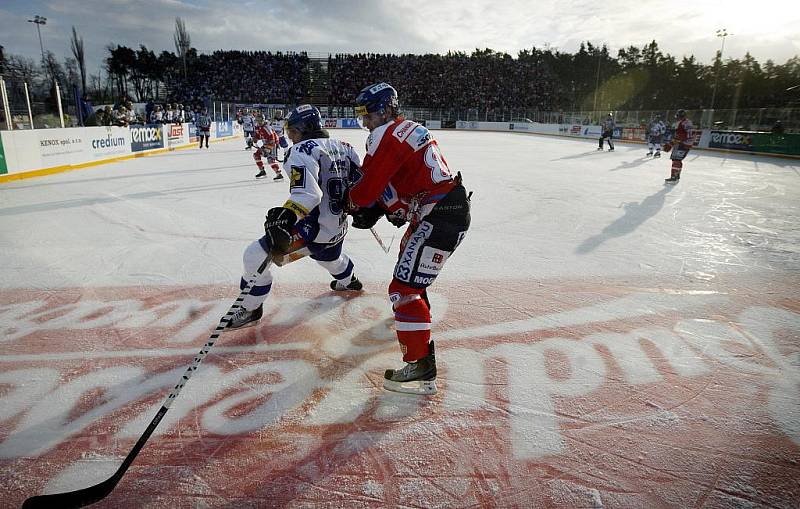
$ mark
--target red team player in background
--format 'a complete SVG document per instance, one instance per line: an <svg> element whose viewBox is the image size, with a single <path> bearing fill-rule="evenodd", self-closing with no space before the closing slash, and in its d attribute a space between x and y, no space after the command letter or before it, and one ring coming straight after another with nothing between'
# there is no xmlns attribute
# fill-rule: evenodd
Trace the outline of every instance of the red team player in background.
<svg viewBox="0 0 800 509"><path fill-rule="evenodd" d="M280 166L275 155L275 149L279 142L279 137L271 127L266 124L263 115L258 114L256 121L257 126L253 135L253 142L257 149L253 155L260 172L254 176L259 179L267 176L262 159L262 156L266 157L268 163L276 175L273 180L279 181L283 179Z"/></svg>
<svg viewBox="0 0 800 509"><path fill-rule="evenodd" d="M355 228L370 228L384 215L396 226L409 225L400 246L400 252L388 290L395 317L396 331L406 365L400 370L387 369L384 375L384 387L389 390L419 394L432 394L436 392L436 368L434 343L431 339L431 317L426 288L433 283L446 262L464 238L470 224L470 203L459 174L453 175L428 129L420 124L405 119L400 112L397 93L389 84L379 83L363 89L356 99L356 116L371 131L367 141L367 152L360 169L354 169L349 194L349 210Z"/></svg>
<svg viewBox="0 0 800 509"><path fill-rule="evenodd" d="M664 145L665 152L672 150L671 159L672 162L670 178L665 179L665 182L674 184L679 182L684 159L693 145L693 126L691 121L687 118L685 110L681 109L675 114L678 121L671 141Z"/></svg>

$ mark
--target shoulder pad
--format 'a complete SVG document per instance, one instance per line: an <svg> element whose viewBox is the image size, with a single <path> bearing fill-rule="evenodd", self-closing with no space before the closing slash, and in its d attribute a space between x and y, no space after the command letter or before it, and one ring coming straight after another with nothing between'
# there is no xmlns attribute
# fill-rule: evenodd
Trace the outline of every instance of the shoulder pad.
<svg viewBox="0 0 800 509"><path fill-rule="evenodd" d="M401 142L407 143L416 151L424 147L430 142L431 138L429 130L420 124L412 121L404 121L397 126L393 131L392 135Z"/></svg>

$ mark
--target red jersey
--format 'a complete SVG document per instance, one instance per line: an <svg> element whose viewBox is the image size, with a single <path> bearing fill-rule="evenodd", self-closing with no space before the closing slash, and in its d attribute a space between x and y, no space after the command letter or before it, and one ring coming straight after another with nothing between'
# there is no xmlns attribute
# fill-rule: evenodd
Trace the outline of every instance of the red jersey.
<svg viewBox="0 0 800 509"><path fill-rule="evenodd" d="M690 148L693 144L693 127L692 122L687 118L678 121L673 138L673 144L679 144L688 145Z"/></svg>
<svg viewBox="0 0 800 509"><path fill-rule="evenodd" d="M354 186L349 193L350 199L356 206L367 207L378 201L385 209L410 221L424 217L455 185L453 177L437 144L427 128L415 122L400 118L383 125L372 131L367 140L365 157Z"/></svg>
<svg viewBox="0 0 800 509"><path fill-rule="evenodd" d="M265 146L274 146L278 144L278 137L274 130L270 127L266 125L255 128L253 136L253 141L256 142L259 140L263 140Z"/></svg>

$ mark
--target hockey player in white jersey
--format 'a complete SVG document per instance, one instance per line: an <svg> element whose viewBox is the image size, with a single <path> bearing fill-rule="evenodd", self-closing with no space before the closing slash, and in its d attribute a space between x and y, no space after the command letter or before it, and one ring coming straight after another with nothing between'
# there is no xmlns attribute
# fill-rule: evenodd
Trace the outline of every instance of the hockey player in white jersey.
<svg viewBox="0 0 800 509"><path fill-rule="evenodd" d="M245 110L243 114L239 119L239 123L241 124L246 144L245 150L250 150L253 145L253 134L255 130L255 118L249 110Z"/></svg>
<svg viewBox="0 0 800 509"><path fill-rule="evenodd" d="M283 170L290 175L290 196L283 206L269 209L265 224L265 235L248 246L243 254L244 274L240 283L241 289L246 286L246 278L253 274L269 254L275 258L290 254L296 257L307 253L334 277L329 286L334 291L359 291L363 286L355 275L353 261L341 250L348 225L345 211L346 189L349 175L360 167L360 158L351 145L332 138L321 126L320 112L310 104L299 106L290 112L285 123L285 133L294 144L287 152ZM253 325L263 316L263 304L271 289L273 278L270 264L256 280L249 294L242 302L242 306L229 322L228 328L240 328Z"/></svg>
<svg viewBox="0 0 800 509"><path fill-rule="evenodd" d="M661 149L663 141L663 137L666 132L666 126L661 119L661 115L657 114L649 124L647 128L648 150L647 156L652 156L658 159L661 155Z"/></svg>
<svg viewBox="0 0 800 509"><path fill-rule="evenodd" d="M279 147L283 149L283 158L278 156L278 145L274 149L273 156L280 161L285 160L287 149L289 145L286 139L286 134L284 131L284 125L283 110L276 110L274 117L270 125L277 135L279 140Z"/></svg>

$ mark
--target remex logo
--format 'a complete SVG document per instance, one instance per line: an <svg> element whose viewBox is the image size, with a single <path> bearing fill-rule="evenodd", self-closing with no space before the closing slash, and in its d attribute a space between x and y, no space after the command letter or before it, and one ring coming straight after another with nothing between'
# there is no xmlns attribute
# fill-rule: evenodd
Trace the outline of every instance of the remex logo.
<svg viewBox="0 0 800 509"><path fill-rule="evenodd" d="M752 142L752 136L750 135L730 132L712 132L711 141L715 143L729 145L750 145Z"/></svg>
<svg viewBox="0 0 800 509"><path fill-rule="evenodd" d="M162 126L158 125L159 126L150 126L131 128L131 147L132 151L139 151L160 148L164 148L164 141L163 137Z"/></svg>
<svg viewBox="0 0 800 509"><path fill-rule="evenodd" d="M160 128L152 127L147 127L143 128L131 129L132 138L133 142L149 142L158 141L162 139L162 134Z"/></svg>

